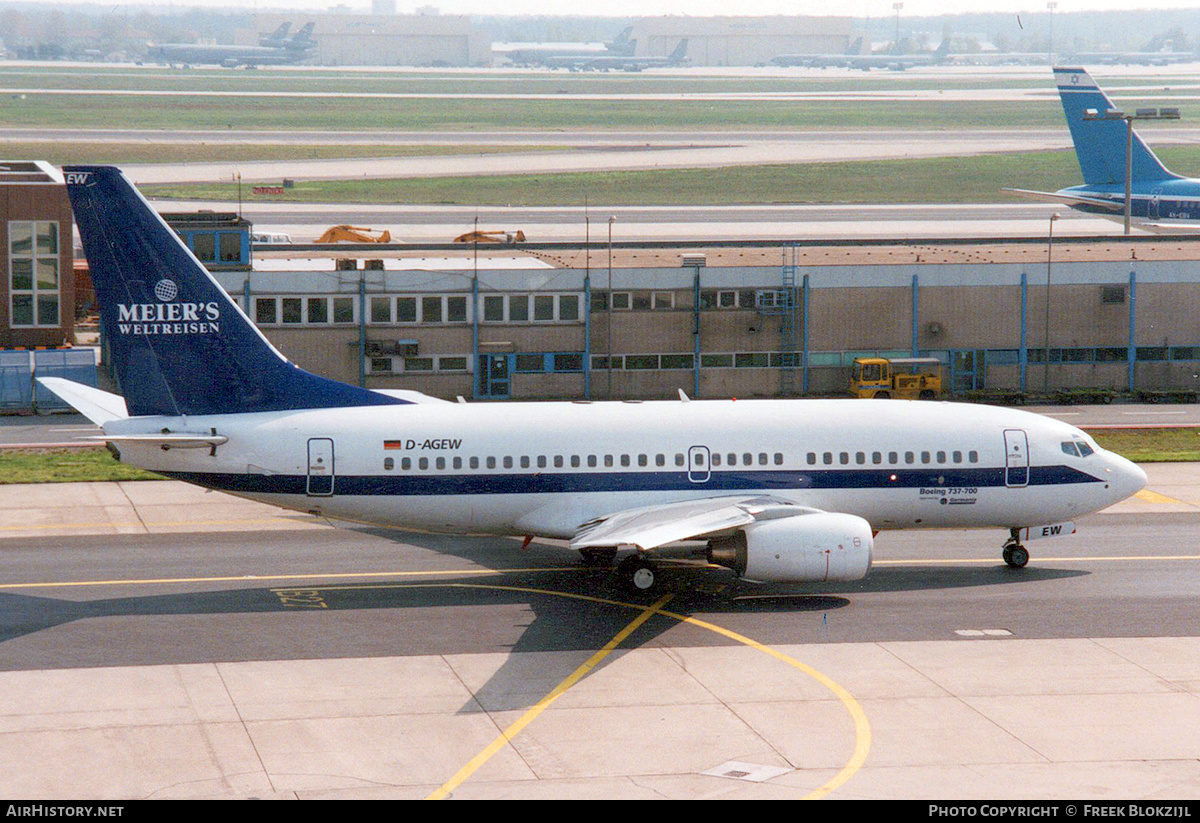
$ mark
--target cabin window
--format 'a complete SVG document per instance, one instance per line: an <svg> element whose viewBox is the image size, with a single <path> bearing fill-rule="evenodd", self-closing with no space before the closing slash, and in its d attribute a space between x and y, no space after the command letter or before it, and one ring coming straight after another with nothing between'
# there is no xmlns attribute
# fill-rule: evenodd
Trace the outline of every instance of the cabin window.
<svg viewBox="0 0 1200 823"><path fill-rule="evenodd" d="M813 452L808 452L807 455L807 463L810 465L815 465L817 461L817 455Z"/></svg>
<svg viewBox="0 0 1200 823"><path fill-rule="evenodd" d="M401 459L401 469L406 471L411 469L411 459L406 457Z"/></svg>
<svg viewBox="0 0 1200 823"><path fill-rule="evenodd" d="M913 464L915 461L915 456L913 452L907 451L905 454L905 464Z"/></svg>
<svg viewBox="0 0 1200 823"><path fill-rule="evenodd" d="M931 456L930 452L926 451L921 451L921 460L922 464L929 464L931 461Z"/></svg>
<svg viewBox="0 0 1200 823"><path fill-rule="evenodd" d="M428 458L423 457L419 458L418 465L419 470L427 470L429 466Z"/></svg>
<svg viewBox="0 0 1200 823"><path fill-rule="evenodd" d="M968 452L968 458L970 463L978 463L978 452L973 450Z"/></svg>
<svg viewBox="0 0 1200 823"><path fill-rule="evenodd" d="M520 468L526 469L530 467L530 458L527 456L520 456Z"/></svg>
<svg viewBox="0 0 1200 823"><path fill-rule="evenodd" d="M441 470L445 470L446 466L446 461L444 457L437 457L435 463L436 469Z"/></svg>
<svg viewBox="0 0 1200 823"><path fill-rule="evenodd" d="M734 453L729 453L727 456L727 465L732 466L737 466L737 455Z"/></svg>
<svg viewBox="0 0 1200 823"><path fill-rule="evenodd" d="M576 468L580 467L581 463L580 456L576 455L572 455L570 462L571 467Z"/></svg>
<svg viewBox="0 0 1200 823"><path fill-rule="evenodd" d="M839 462L843 465L848 465L850 461L849 452L841 452L839 455Z"/></svg>
<svg viewBox="0 0 1200 823"><path fill-rule="evenodd" d="M952 455L954 464L960 464L962 461L962 452L955 450Z"/></svg>
<svg viewBox="0 0 1200 823"><path fill-rule="evenodd" d="M543 455L539 455L537 458L537 468L545 468L547 465L547 458Z"/></svg>
<svg viewBox="0 0 1200 823"><path fill-rule="evenodd" d="M564 465L564 461L562 455L555 455L553 459L555 468L562 468Z"/></svg>
<svg viewBox="0 0 1200 823"><path fill-rule="evenodd" d="M833 456L831 452L825 452L823 455L823 463L826 465L831 465L833 462Z"/></svg>
<svg viewBox="0 0 1200 823"><path fill-rule="evenodd" d="M588 467L593 468L598 465L597 456L595 455L588 455L587 459L587 463Z"/></svg>
<svg viewBox="0 0 1200 823"><path fill-rule="evenodd" d="M631 460L630 455L626 454L622 454L620 457L620 465L623 467L629 467L631 464Z"/></svg>
<svg viewBox="0 0 1200 823"><path fill-rule="evenodd" d="M899 462L899 458L898 453L894 451L890 451L888 454L888 460L889 464L895 465Z"/></svg>
<svg viewBox="0 0 1200 823"><path fill-rule="evenodd" d="M865 464L866 460L866 456L864 452L856 452L856 462L859 466Z"/></svg>
<svg viewBox="0 0 1200 823"><path fill-rule="evenodd" d="M503 459L503 467L507 469L513 467L513 458L510 456L505 456Z"/></svg>
<svg viewBox="0 0 1200 823"><path fill-rule="evenodd" d="M656 455L656 466L662 467L666 465L665 455L660 453Z"/></svg>
<svg viewBox="0 0 1200 823"><path fill-rule="evenodd" d="M456 471L462 469L463 462L461 457L457 456L453 458L453 467Z"/></svg>
<svg viewBox="0 0 1200 823"><path fill-rule="evenodd" d="M614 463L613 455L607 453L604 457L604 463L605 467L613 467Z"/></svg>
<svg viewBox="0 0 1200 823"><path fill-rule="evenodd" d="M938 451L936 454L936 459L939 464L942 464L946 462L946 452L942 451Z"/></svg>
<svg viewBox="0 0 1200 823"><path fill-rule="evenodd" d="M681 467L685 465L685 456L681 453L677 453L675 457L675 463L677 467Z"/></svg>
<svg viewBox="0 0 1200 823"><path fill-rule="evenodd" d="M774 461L775 465L782 465L784 459L782 453L774 453Z"/></svg>
<svg viewBox="0 0 1200 823"><path fill-rule="evenodd" d="M384 459L384 470L394 470L394 459L390 457Z"/></svg>
<svg viewBox="0 0 1200 823"><path fill-rule="evenodd" d="M720 453L713 453L711 463L712 466L716 467L722 465L722 457Z"/></svg>
<svg viewBox="0 0 1200 823"><path fill-rule="evenodd" d="M758 460L759 465L768 465L768 457L767 453L759 453Z"/></svg>
<svg viewBox="0 0 1200 823"><path fill-rule="evenodd" d="M644 467L648 466L648 456L645 454L638 454L638 467Z"/></svg>
<svg viewBox="0 0 1200 823"><path fill-rule="evenodd" d="M882 462L882 453L877 451L872 453L872 463L879 466Z"/></svg>
<svg viewBox="0 0 1200 823"><path fill-rule="evenodd" d="M488 469L496 469L496 459L493 455L486 458L486 465Z"/></svg>

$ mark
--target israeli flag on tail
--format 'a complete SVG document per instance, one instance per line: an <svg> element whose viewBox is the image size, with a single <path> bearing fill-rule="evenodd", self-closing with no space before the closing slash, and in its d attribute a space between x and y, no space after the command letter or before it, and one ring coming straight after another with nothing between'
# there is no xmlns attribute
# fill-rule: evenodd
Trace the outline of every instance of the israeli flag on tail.
<svg viewBox="0 0 1200 823"><path fill-rule="evenodd" d="M1106 111L1116 108L1106 93L1100 89L1083 68L1053 68L1056 82L1085 185L1124 185L1127 130L1124 120L1083 119L1089 108L1102 117ZM1131 181L1135 183L1178 179L1179 175L1170 173L1134 131L1132 142L1132 168Z"/></svg>

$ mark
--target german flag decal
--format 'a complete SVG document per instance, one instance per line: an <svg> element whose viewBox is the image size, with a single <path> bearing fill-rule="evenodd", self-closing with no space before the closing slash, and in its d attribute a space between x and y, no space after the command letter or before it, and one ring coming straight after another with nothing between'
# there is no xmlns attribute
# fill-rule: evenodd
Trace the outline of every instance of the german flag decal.
<svg viewBox="0 0 1200 823"><path fill-rule="evenodd" d="M402 440L384 440L384 450L402 450L404 447Z"/></svg>

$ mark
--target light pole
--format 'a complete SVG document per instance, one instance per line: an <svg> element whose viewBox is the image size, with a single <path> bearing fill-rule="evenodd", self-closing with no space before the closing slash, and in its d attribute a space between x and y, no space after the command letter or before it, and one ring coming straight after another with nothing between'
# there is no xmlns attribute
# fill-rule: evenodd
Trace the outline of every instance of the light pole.
<svg viewBox="0 0 1200 823"><path fill-rule="evenodd" d="M607 396L609 400L613 400L613 375L612 371L613 357L613 304L614 296L612 274L612 228L616 217L611 215L608 219L608 272L607 283L608 287L607 318Z"/></svg>
<svg viewBox="0 0 1200 823"><path fill-rule="evenodd" d="M1044 370L1044 377L1043 394L1048 396L1050 355L1049 342L1050 314L1050 299L1052 263L1053 228L1056 220L1061 216L1056 212L1049 217L1048 249L1047 254L1047 282L1045 300L1044 348L1043 352Z"/></svg>
<svg viewBox="0 0 1200 823"><path fill-rule="evenodd" d="M896 2L891 6L895 12L895 37L893 51L895 53L899 53L900 43L900 12L904 6L903 2Z"/></svg>
<svg viewBox="0 0 1200 823"><path fill-rule="evenodd" d="M1180 120L1180 110L1176 108L1141 108L1130 115L1119 109L1107 109L1102 113L1095 109L1085 109L1083 116L1084 120L1090 122L1110 122L1120 120L1124 121L1126 128L1125 177L1124 186L1124 235L1130 235L1132 194L1131 196L1133 120Z"/></svg>
<svg viewBox="0 0 1200 823"><path fill-rule="evenodd" d="M1049 12L1049 35L1048 62L1052 67L1054 65L1053 30L1053 14L1058 5L1055 0L1052 0L1045 5Z"/></svg>

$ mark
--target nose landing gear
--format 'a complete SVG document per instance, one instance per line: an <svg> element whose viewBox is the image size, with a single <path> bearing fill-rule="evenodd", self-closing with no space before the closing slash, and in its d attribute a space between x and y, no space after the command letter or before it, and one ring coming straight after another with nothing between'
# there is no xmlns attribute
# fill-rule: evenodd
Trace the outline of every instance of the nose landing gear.
<svg viewBox="0 0 1200 823"><path fill-rule="evenodd" d="M1022 568L1026 566L1029 560L1029 552L1020 542L1019 537L1020 529L1013 527L1010 531L1010 538L1004 545L1002 553L1002 557L1008 566L1014 568Z"/></svg>

